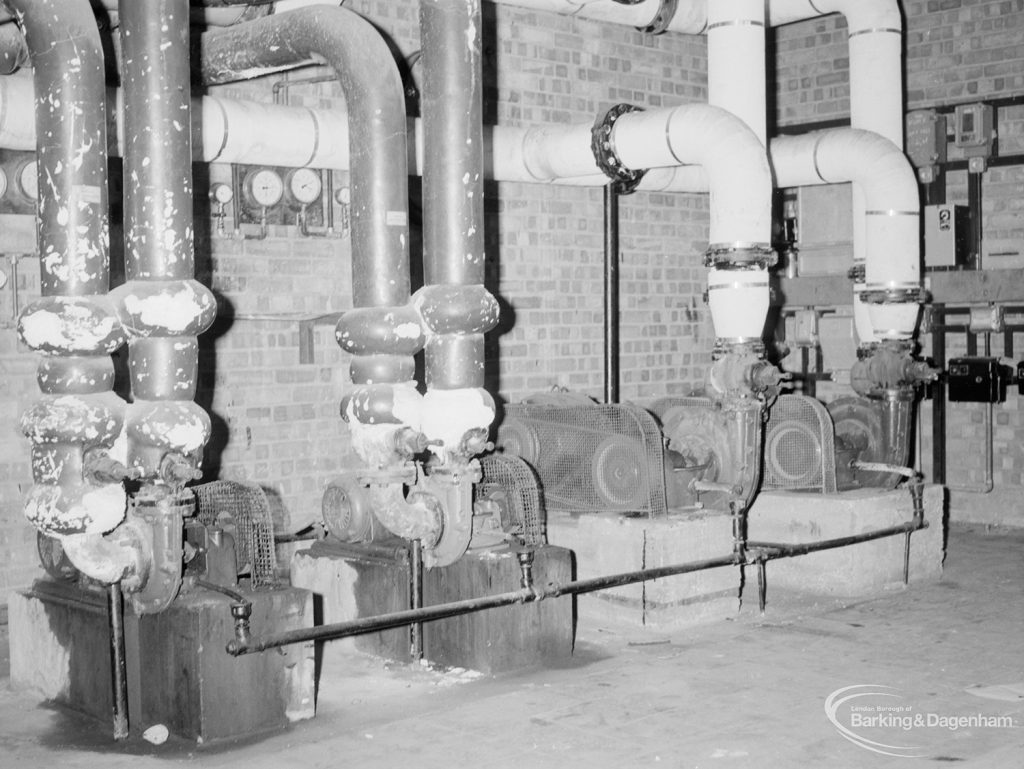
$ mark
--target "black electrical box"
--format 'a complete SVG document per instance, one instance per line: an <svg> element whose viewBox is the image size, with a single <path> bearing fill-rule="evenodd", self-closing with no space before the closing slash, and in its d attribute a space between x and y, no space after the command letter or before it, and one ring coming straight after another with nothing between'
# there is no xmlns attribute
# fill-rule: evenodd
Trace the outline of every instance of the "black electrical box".
<svg viewBox="0 0 1024 769"><path fill-rule="evenodd" d="M949 402L971 402L990 403L1003 402L1006 396L1007 374L1006 370L996 358L982 357L964 357L949 360L947 376L948 398Z"/></svg>

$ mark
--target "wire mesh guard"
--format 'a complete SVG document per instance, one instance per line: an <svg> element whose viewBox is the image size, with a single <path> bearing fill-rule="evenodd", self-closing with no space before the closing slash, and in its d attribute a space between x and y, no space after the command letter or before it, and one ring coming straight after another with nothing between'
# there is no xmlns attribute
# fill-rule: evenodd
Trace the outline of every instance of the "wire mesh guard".
<svg viewBox="0 0 1024 769"><path fill-rule="evenodd" d="M497 504L500 512L502 530L519 537L525 545L536 546L546 544L546 518L540 489L535 472L521 457L509 454L490 454L481 458L482 480L475 488L476 502L485 499Z"/></svg>
<svg viewBox="0 0 1024 769"><path fill-rule="evenodd" d="M205 526L234 527L238 573L250 572L252 588L267 587L276 585L276 559L272 517L265 493L259 486L232 481L215 481L193 487L197 505L197 518Z"/></svg>
<svg viewBox="0 0 1024 769"><path fill-rule="evenodd" d="M765 442L763 488L767 490L812 490L824 493L837 492L833 420L826 407L815 399L797 394L786 394L780 396L771 407L765 431Z"/></svg>
<svg viewBox="0 0 1024 769"><path fill-rule="evenodd" d="M595 404L562 406L526 404L506 405L504 420L497 433L497 444L505 453L522 457L538 474L547 507L570 512L635 512L659 515L666 514L664 463L661 432L656 421L648 412L632 404L602 405Z"/></svg>

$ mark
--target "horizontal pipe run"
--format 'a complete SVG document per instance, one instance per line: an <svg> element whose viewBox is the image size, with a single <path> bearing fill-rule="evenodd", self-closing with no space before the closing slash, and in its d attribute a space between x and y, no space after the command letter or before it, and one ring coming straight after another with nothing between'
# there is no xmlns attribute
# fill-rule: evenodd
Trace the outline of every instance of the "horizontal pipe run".
<svg viewBox="0 0 1024 769"><path fill-rule="evenodd" d="M580 594L719 567L741 565L742 561L735 553L717 558L575 581L562 584L553 583L542 589L522 589L490 596L470 599L305 629L299 629L251 639L247 644L232 639L226 646L229 655L238 656L297 643L332 640L395 628L416 623L434 621L498 607L539 601L571 594Z"/></svg>
<svg viewBox="0 0 1024 769"><path fill-rule="evenodd" d="M815 542L795 544L747 541L747 550L756 562L759 555L769 560L779 558L791 557L860 543L915 532L928 527L928 522L924 520L912 520L903 524L854 535Z"/></svg>

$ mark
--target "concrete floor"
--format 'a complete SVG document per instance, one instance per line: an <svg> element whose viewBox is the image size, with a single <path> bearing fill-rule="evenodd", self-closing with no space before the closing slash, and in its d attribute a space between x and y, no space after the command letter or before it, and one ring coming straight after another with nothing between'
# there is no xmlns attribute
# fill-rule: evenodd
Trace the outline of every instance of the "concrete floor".
<svg viewBox="0 0 1024 769"><path fill-rule="evenodd" d="M903 758L918 755L917 765L947 763L991 769L1024 765L1024 529L959 528L950 532L945 573L941 581L851 602L770 591L768 613L762 618L749 600L738 620L671 634L645 634L625 628L581 631L575 659L568 667L492 677L457 670L444 672L392 666L370 658L357 659L346 677L322 680L317 718L284 732L241 744L211 747L171 740L158 747L137 739L125 745L112 745L101 726L13 691L0 679L0 767L156 767L180 764L258 769L312 769L342 766L391 767L407 763L416 767L615 767L849 767L910 765ZM930 718L1009 716L1014 726L856 728L856 734L886 745L901 757L887 757L845 739L825 715L825 701L836 689L869 684L878 695L857 700L862 703L894 703ZM839 722L849 725L850 712L840 711Z"/></svg>

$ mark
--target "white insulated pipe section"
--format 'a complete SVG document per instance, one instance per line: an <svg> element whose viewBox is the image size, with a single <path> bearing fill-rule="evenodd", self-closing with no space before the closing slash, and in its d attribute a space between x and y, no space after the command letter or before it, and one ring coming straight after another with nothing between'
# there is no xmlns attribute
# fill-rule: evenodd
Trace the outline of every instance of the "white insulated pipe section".
<svg viewBox="0 0 1024 769"><path fill-rule="evenodd" d="M765 0L716 0L707 3L708 103L733 114L747 126L756 138L761 164L752 156L742 162L768 167L768 201L756 203L769 219L767 236L747 241L767 248L770 241L771 192L772 186L766 151L767 133L765 23ZM762 338L770 304L770 291L767 265L747 264L742 269L711 267L708 274L708 303L717 339L738 343L757 341ZM712 196L711 205L712 221L732 214Z"/></svg>
<svg viewBox="0 0 1024 769"><path fill-rule="evenodd" d="M801 186L852 181L862 192L866 207L864 221L864 244L866 256L866 279L863 290L916 289L920 287L919 195L916 176L910 163L899 147L889 140L871 132L850 128L772 139L771 156L779 186ZM857 328L863 342L866 331L871 331L876 339L909 339L913 337L918 315L918 304L914 302L866 306L871 329Z"/></svg>
<svg viewBox="0 0 1024 769"><path fill-rule="evenodd" d="M707 6L708 102L740 117L753 131L763 145L767 145L767 116L766 95L765 0L716 0Z"/></svg>
<svg viewBox="0 0 1024 769"><path fill-rule="evenodd" d="M193 149L194 157L197 162L259 164L293 167L311 166L316 168L345 169L349 167L349 140L348 117L344 110L317 110L306 108L235 100L206 96L193 99ZM35 151L35 124L33 114L33 87L31 78L16 75L0 78L0 147L15 150ZM109 102L116 107L117 148L120 155L123 133L123 104L122 93L110 94Z"/></svg>
<svg viewBox="0 0 1024 769"><path fill-rule="evenodd" d="M611 0L490 0L497 5L506 5L529 10L536 10L594 20L628 25L642 29L653 23L661 8L661 0L642 0L637 4L627 5ZM705 30L707 15L707 0L680 0L668 27L668 31L690 34L700 34Z"/></svg>

